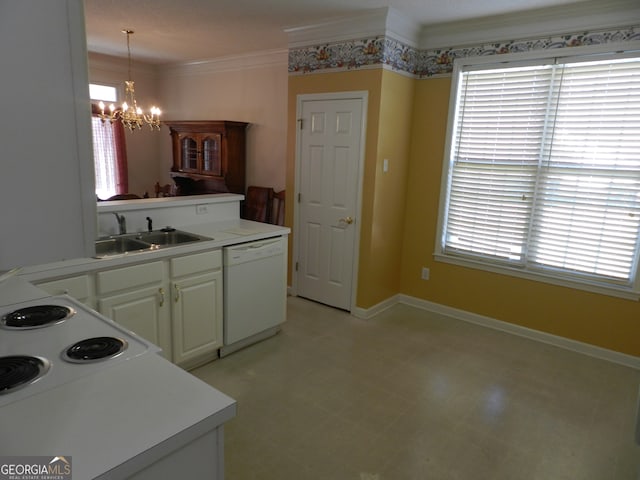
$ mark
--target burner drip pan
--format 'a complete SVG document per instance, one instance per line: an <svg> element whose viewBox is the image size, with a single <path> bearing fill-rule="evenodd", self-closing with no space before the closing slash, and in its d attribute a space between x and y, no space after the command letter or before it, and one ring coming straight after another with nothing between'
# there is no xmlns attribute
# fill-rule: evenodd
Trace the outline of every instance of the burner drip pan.
<svg viewBox="0 0 640 480"><path fill-rule="evenodd" d="M80 341L72 345L65 350L62 355L63 359L72 363L87 363L100 361L112 358L119 355L126 349L128 345L126 341L122 339L114 337L95 337Z"/></svg>
<svg viewBox="0 0 640 480"><path fill-rule="evenodd" d="M23 308L22 308L6 314L0 320L0 326L7 329L32 329L45 327L63 322L64 321L75 314L75 310L69 307L60 305L37 305Z"/></svg>
<svg viewBox="0 0 640 480"><path fill-rule="evenodd" d="M45 374L50 369L50 362L45 358L21 355L15 355L13 356L6 356L0 357L0 395L9 393L15 390L26 386L34 382Z"/></svg>

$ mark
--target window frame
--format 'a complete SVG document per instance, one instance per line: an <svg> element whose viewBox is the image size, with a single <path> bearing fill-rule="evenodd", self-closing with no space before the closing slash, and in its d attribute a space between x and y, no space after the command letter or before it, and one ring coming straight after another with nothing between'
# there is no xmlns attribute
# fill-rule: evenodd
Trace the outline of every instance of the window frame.
<svg viewBox="0 0 640 480"><path fill-rule="evenodd" d="M453 136L457 119L457 110L459 86L462 79L461 71L472 69L485 69L495 67L538 65L544 63L568 63L576 59L584 60L588 56L589 60L608 59L629 56L640 56L640 42L633 41L621 43L593 46L550 49L530 52L454 59L448 114L440 192L434 256L436 261L537 281L550 284L634 300L640 300L640 283L637 264L632 276L631 285L618 285L587 276L573 277L565 273L555 274L552 269L546 270L529 270L504 263L483 261L479 259L461 256L444 252L445 219L447 215L448 197L452 174L454 140Z"/></svg>

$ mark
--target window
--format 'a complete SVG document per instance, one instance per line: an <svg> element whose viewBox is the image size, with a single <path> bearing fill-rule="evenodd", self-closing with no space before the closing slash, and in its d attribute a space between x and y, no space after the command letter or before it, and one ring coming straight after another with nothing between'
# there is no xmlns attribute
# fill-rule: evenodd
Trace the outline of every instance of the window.
<svg viewBox="0 0 640 480"><path fill-rule="evenodd" d="M117 103L117 89L113 86L97 84L89 84L90 92L90 99L98 101L102 101L106 103Z"/></svg>
<svg viewBox="0 0 640 480"><path fill-rule="evenodd" d="M559 58L493 65L469 63L455 66L453 87L454 103L450 112L449 132L436 258L443 260L565 284L589 285L597 291L637 292L636 278L640 221L640 56L596 57Z"/></svg>
<svg viewBox="0 0 640 480"><path fill-rule="evenodd" d="M92 125L96 191L96 196L103 200L118 194L128 193L128 176L124 127L119 121L112 124L102 122L98 115L100 111L97 105L92 105ZM117 101L117 91L115 87L104 85L90 84L90 95L92 101L102 101L113 103Z"/></svg>

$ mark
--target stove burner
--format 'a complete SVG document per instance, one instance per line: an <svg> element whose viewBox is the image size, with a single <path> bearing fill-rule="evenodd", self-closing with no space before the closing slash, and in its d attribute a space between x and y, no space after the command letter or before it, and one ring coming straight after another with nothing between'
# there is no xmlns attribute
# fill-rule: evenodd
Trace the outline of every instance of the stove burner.
<svg viewBox="0 0 640 480"><path fill-rule="evenodd" d="M0 320L0 326L9 329L31 329L44 327L62 322L76 313L72 308L58 305L37 305L35 306L27 307L16 310L5 315Z"/></svg>
<svg viewBox="0 0 640 480"><path fill-rule="evenodd" d="M29 385L45 374L50 369L50 362L43 358L27 356L6 356L0 358L0 395L9 393L19 388Z"/></svg>
<svg viewBox="0 0 640 480"><path fill-rule="evenodd" d="M63 353L63 358L68 361L74 363L83 363L100 361L115 357L124 351L127 347L127 343L125 340L113 337L96 337L80 341L67 348Z"/></svg>

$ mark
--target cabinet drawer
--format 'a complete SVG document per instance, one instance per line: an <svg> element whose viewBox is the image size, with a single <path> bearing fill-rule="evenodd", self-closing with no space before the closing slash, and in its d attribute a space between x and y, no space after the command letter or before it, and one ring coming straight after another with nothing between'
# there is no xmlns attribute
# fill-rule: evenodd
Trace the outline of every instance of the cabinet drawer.
<svg viewBox="0 0 640 480"><path fill-rule="evenodd" d="M138 265L100 272L96 273L96 288L98 295L102 295L117 291L128 289L133 287L162 282L163 278L163 265L161 261Z"/></svg>
<svg viewBox="0 0 640 480"><path fill-rule="evenodd" d="M171 267L171 277L178 277L186 275L220 269L222 265L222 255L221 250L216 250L171 259L170 263Z"/></svg>
<svg viewBox="0 0 640 480"><path fill-rule="evenodd" d="M56 295L67 294L76 299L81 300L87 299L90 295L89 277L86 275L81 275L83 276L72 277L36 284L41 288L51 295Z"/></svg>

